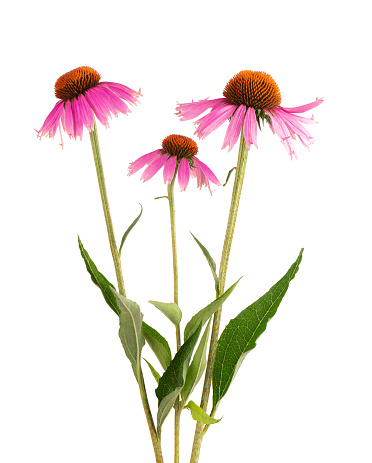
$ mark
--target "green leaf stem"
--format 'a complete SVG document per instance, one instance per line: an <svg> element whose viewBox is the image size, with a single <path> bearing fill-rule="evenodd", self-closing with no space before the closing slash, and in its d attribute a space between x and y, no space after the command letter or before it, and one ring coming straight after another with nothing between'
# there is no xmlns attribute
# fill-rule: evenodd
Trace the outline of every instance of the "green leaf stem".
<svg viewBox="0 0 372 463"><path fill-rule="evenodd" d="M240 313L237 317L231 320L222 333L218 341L215 361L213 373L213 405L212 414L220 401L227 391L241 364L248 352L253 349L256 345L257 338L265 331L268 321L275 315L276 311L288 288L290 282L295 276L298 270L302 257L303 250L302 248L298 257L284 277L280 280L265 294L259 299Z"/></svg>

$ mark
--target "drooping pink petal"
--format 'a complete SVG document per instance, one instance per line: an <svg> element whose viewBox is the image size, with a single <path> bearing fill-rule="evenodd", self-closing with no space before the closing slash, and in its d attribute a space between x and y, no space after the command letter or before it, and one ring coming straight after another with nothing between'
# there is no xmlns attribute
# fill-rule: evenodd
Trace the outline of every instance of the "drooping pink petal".
<svg viewBox="0 0 372 463"><path fill-rule="evenodd" d="M110 91L106 88L98 85L95 87L93 87L98 100L99 100L100 106L105 109L104 110L107 117L107 119L110 118L112 113L116 118L117 116L117 111L114 103L111 97L113 94L112 92L108 93Z"/></svg>
<svg viewBox="0 0 372 463"><path fill-rule="evenodd" d="M248 107L247 110L244 120L243 125L243 131L244 137L248 148L248 150L253 143L258 149L257 140L257 123L255 111L252 107Z"/></svg>
<svg viewBox="0 0 372 463"><path fill-rule="evenodd" d="M221 102L214 106L210 113L195 122L197 126L195 133L200 139L204 139L208 135L222 125L234 112L237 106L225 102L228 101L224 99L225 101Z"/></svg>
<svg viewBox="0 0 372 463"><path fill-rule="evenodd" d="M85 92L85 97L87 100L95 115L102 125L108 126L108 118L111 117L110 112L108 108L106 102L102 101L102 97L99 94L99 92L95 91L96 87L92 87Z"/></svg>
<svg viewBox="0 0 372 463"><path fill-rule="evenodd" d="M278 114L274 110L269 112L271 119L272 123L272 127L273 133L275 133L279 136L283 143L291 159L296 155L293 143L293 135L290 131L288 127L282 120Z"/></svg>
<svg viewBox="0 0 372 463"><path fill-rule="evenodd" d="M85 126L88 130L90 133L94 128L94 116L91 108L84 95L80 94L78 98L79 103L80 107L80 110L82 121Z"/></svg>
<svg viewBox="0 0 372 463"><path fill-rule="evenodd" d="M290 113L279 106L273 109L280 114L284 118L288 117L290 120L295 121L302 124L308 124L312 125L317 124L317 121L315 121L313 115L311 118L307 118L296 115L298 114Z"/></svg>
<svg viewBox="0 0 372 463"><path fill-rule="evenodd" d="M111 110L115 115L116 117L119 112L127 115L127 114L131 112L129 108L123 100L113 91L109 88L104 86L100 86L99 90L112 104L112 110Z"/></svg>
<svg viewBox="0 0 372 463"><path fill-rule="evenodd" d="M72 111L74 122L74 137L76 140L78 136L82 141L83 129L83 125L82 118L80 113L80 109L78 101L78 99L74 98L73 98L71 103L72 107Z"/></svg>
<svg viewBox="0 0 372 463"><path fill-rule="evenodd" d="M161 156L164 152L161 148L152 152L146 154L140 157L129 165L128 170L128 176L129 176L135 173L147 164L151 164L154 160Z"/></svg>
<svg viewBox="0 0 372 463"><path fill-rule="evenodd" d="M236 110L232 117L227 130L223 144L222 149L228 146L228 151L230 151L236 143L242 130L243 122L246 110L246 105L240 105Z"/></svg>
<svg viewBox="0 0 372 463"><path fill-rule="evenodd" d="M290 108L286 108L282 107L283 110L293 113L298 113L305 112L316 107L322 103L324 101L323 98L318 99L317 97L316 101L308 104L296 107Z"/></svg>
<svg viewBox="0 0 372 463"><path fill-rule="evenodd" d="M168 156L168 159L164 166L163 174L164 182L169 184L172 182L177 162L177 157L171 155L165 152L164 156Z"/></svg>
<svg viewBox="0 0 372 463"><path fill-rule="evenodd" d="M218 179L209 167L204 163L195 157L193 159L194 163L194 167L195 166L200 169L208 180L217 185L220 186L220 182Z"/></svg>
<svg viewBox="0 0 372 463"><path fill-rule="evenodd" d="M140 179L144 181L144 182L149 180L163 167L167 160L167 156L165 155L159 155L156 159L152 161L150 165L144 170Z"/></svg>
<svg viewBox="0 0 372 463"><path fill-rule="evenodd" d="M201 189L203 185L207 187L210 193L212 194L212 192L209 181L213 182L217 185L221 185L219 181L209 167L198 159L194 157L193 160L194 164L190 174L197 179L197 187Z"/></svg>
<svg viewBox="0 0 372 463"><path fill-rule="evenodd" d="M71 104L70 100L65 101L63 116L61 119L63 128L69 136L71 139L71 137L75 138L74 133L75 135L74 128L74 122Z"/></svg>
<svg viewBox="0 0 372 463"><path fill-rule="evenodd" d="M203 185L207 187L212 195L211 187L210 189L210 184L208 179L205 175L200 167L194 164L194 166L191 172L191 175L197 179L197 187L201 189Z"/></svg>
<svg viewBox="0 0 372 463"><path fill-rule="evenodd" d="M180 104L176 105L176 115L183 121L189 120L197 117L207 110L207 109L212 108L217 104L227 100L224 98L209 100L207 97L206 99L195 102Z"/></svg>
<svg viewBox="0 0 372 463"><path fill-rule="evenodd" d="M182 158L179 166L178 175L178 181L180 188L181 191L185 191L188 185L190 176L190 167L188 162L186 158Z"/></svg>
<svg viewBox="0 0 372 463"><path fill-rule="evenodd" d="M104 81L106 82L101 82L97 85L100 86L104 86L115 92L117 94L122 98L132 104L136 105L138 102L137 100L139 96L142 96L141 91L137 91L133 90L126 86L122 84L112 82L108 82Z"/></svg>
<svg viewBox="0 0 372 463"><path fill-rule="evenodd" d="M300 118L300 117L279 109L281 108L276 108L275 111L276 115L281 118L281 119L293 136L297 135L300 140L307 146L306 144L313 144L313 138L309 132L301 125L302 119L306 123L310 123L307 121L317 122L310 119L304 118Z"/></svg>
<svg viewBox="0 0 372 463"><path fill-rule="evenodd" d="M54 138L54 136L59 125L61 117L63 110L63 106L64 102L62 100L56 103L56 104L45 120L40 130L36 132L39 134L37 136L40 138L45 135L49 135L50 138Z"/></svg>

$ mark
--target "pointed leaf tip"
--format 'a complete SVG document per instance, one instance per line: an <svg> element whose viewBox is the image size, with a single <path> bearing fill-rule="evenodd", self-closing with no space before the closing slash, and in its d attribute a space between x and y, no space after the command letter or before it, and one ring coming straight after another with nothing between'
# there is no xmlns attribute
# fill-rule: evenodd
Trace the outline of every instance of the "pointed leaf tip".
<svg viewBox="0 0 372 463"><path fill-rule="evenodd" d="M184 331L184 339L187 340L193 333L201 321L202 327L208 320L218 309L222 305L232 292L235 288L241 278L238 279L231 287L227 289L224 293L203 309L199 311L196 315L195 314L187 324Z"/></svg>
<svg viewBox="0 0 372 463"><path fill-rule="evenodd" d="M215 262L206 248L194 235L192 232L190 232L192 236L200 248L206 258L207 262L210 267L215 283L215 289L217 297L219 296L219 279L217 275Z"/></svg>
<svg viewBox="0 0 372 463"><path fill-rule="evenodd" d="M180 322L182 318L182 314L181 310L177 304L173 303L166 303L155 301L149 300L151 301L147 301L153 305L165 315L173 324L178 325Z"/></svg>
<svg viewBox="0 0 372 463"><path fill-rule="evenodd" d="M141 204L140 203L141 210L139 214L136 218L128 228L125 232L122 238L121 243L119 249L119 257L121 254L122 248L126 239L128 236L131 230L132 230L139 220L143 212L143 208Z"/></svg>

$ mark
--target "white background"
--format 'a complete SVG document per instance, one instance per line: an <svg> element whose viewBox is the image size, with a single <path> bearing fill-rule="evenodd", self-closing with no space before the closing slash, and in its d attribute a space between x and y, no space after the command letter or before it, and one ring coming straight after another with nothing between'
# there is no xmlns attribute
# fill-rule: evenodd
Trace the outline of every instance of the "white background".
<svg viewBox="0 0 372 463"><path fill-rule="evenodd" d="M95 68L107 80L142 89L141 103L128 115L113 120L108 129L98 126L111 210L118 239L144 205L143 217L128 239L122 256L127 295L139 303L146 320L169 338L174 338L172 327L147 301L172 301L170 234L166 200L153 200L167 192L160 174L144 185L137 176L126 177L128 162L159 147L163 138L172 132L193 136L193 122L180 122L174 114L176 102L221 97L225 83L241 69L262 70L271 74L281 89L283 106L299 106L324 96L324 103L312 111L319 125L309 127L316 141L308 153L298 141L298 159L291 162L279 139L266 127L258 136L259 149L251 149L229 269L227 285L244 276L223 310L223 325L270 288L288 269L304 246L303 262L276 315L254 349L246 359L217 413L225 418L209 430L202 447L201 461L284 462L288 463L371 462L371 308L370 295L371 273L370 180L372 167L370 133L371 86L369 17L365 1L231 1L83 2L69 0L62 2L37 1L8 4L2 11L1 134L1 305L0 320L1 365L0 460L5 463L154 462L151 443L131 368L117 336L118 320L89 278L78 250L77 233L102 273L115 282L88 134L79 142L66 140L62 151L58 138L38 140L35 133L55 104L54 81L62 74L84 64ZM219 263L232 184L210 193L197 190L194 179L185 193L176 192L180 277L180 302L185 321L213 299L213 282L206 262L189 234L190 229L207 247ZM199 155L223 182L236 161L237 145L232 152L220 151L227 124L199 144ZM182 416L182 463L188 462L194 425L187 410ZM163 426L164 461L172 461L172 417ZM144 367L151 405L156 414L155 382ZM157 364L146 345L144 356ZM198 403L200 390L192 398Z"/></svg>

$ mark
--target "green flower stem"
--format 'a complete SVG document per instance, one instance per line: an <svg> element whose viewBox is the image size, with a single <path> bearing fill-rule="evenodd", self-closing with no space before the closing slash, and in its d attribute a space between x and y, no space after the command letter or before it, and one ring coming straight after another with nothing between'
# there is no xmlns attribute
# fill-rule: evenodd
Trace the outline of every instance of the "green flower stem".
<svg viewBox="0 0 372 463"><path fill-rule="evenodd" d="M119 292L121 294L125 297L126 296L121 265L115 238L109 205L106 188L104 175L97 132L96 121L94 123L94 129L90 133L90 138L93 152L97 175L103 208L107 229L110 246L115 268Z"/></svg>
<svg viewBox="0 0 372 463"><path fill-rule="evenodd" d="M107 228L111 251L114 263L118 285L119 293L126 297L121 265L120 259L116 243L111 216L110 211L106 188L101 157L97 131L96 122L94 124L94 130L90 132L90 137L97 174L104 214ZM157 463L163 463L162 453L160 443L153 420L148 400L142 373L141 371L139 386L140 394L153 445L154 450Z"/></svg>
<svg viewBox="0 0 372 463"><path fill-rule="evenodd" d="M168 195L170 215L171 231L172 246L173 264L174 290L174 303L178 304L178 274L177 255L176 234L175 215L174 192L174 185L178 168L178 164L177 164L173 178L170 184L168 184Z"/></svg>
<svg viewBox="0 0 372 463"><path fill-rule="evenodd" d="M243 133L241 133L237 165L234 184L232 194L230 209L224 242L220 264L219 274L220 294L224 293L225 282L228 264L235 226L244 178L247 160L249 151L244 138ZM208 403L216 354L217 345L222 307L222 305L214 315L208 359L200 407L205 411ZM200 452L203 436L203 423L197 421L190 463L198 463Z"/></svg>
<svg viewBox="0 0 372 463"><path fill-rule="evenodd" d="M168 184L168 195L170 215L172 244L173 266L174 290L174 303L178 304L178 271L177 256L176 233L175 216L174 193L174 185L178 170L179 163L177 162L173 178L170 184ZM182 410L180 406L179 398L177 398L174 406L175 410L174 427L174 463L179 463L180 437L180 418ZM180 326L177 323L176 328L176 334L177 352L181 346Z"/></svg>
<svg viewBox="0 0 372 463"><path fill-rule="evenodd" d="M150 432L152 442L156 460L156 463L163 463L163 459L161 447L160 439L156 431L156 430L151 412L146 391L143 376L142 369L140 375L139 387L142 403L145 412L146 418Z"/></svg>

